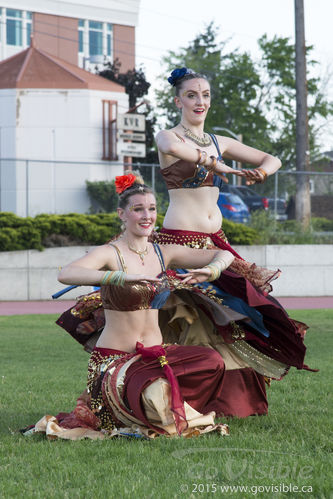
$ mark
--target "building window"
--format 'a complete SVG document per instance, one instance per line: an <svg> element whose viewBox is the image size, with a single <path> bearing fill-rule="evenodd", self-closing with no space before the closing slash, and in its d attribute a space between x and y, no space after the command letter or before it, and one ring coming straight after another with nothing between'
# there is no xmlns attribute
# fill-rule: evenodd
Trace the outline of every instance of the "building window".
<svg viewBox="0 0 333 499"><path fill-rule="evenodd" d="M6 21L7 35L7 45L22 46L22 11L18 10L11 9L7 9L6 12L7 17Z"/></svg>
<svg viewBox="0 0 333 499"><path fill-rule="evenodd" d="M99 22L97 21L78 19L78 38L79 54L84 57L84 59L93 63L99 63L105 58L112 59L113 43L113 27L111 23Z"/></svg>
<svg viewBox="0 0 333 499"><path fill-rule="evenodd" d="M103 55L103 22L89 21L89 54L90 56L99 55Z"/></svg>
<svg viewBox="0 0 333 499"><path fill-rule="evenodd" d="M32 13L30 12L26 12L26 28L25 26L26 32L26 45L29 46L31 41L32 25Z"/></svg>
<svg viewBox="0 0 333 499"><path fill-rule="evenodd" d="M112 24L108 23L107 26L106 44L107 52L107 56L111 56L112 54Z"/></svg>
<svg viewBox="0 0 333 499"><path fill-rule="evenodd" d="M33 13L14 9L5 9L6 21L6 41L7 45L16 46L29 46L30 42L32 27L32 14Z"/></svg>
<svg viewBox="0 0 333 499"><path fill-rule="evenodd" d="M79 53L84 53L84 20L79 20L79 25L78 23L79 29L78 33L79 37Z"/></svg>
<svg viewBox="0 0 333 499"><path fill-rule="evenodd" d="M102 116L103 122L103 153L102 160L117 160L117 148L116 150L117 143L117 122L118 102L110 100L102 100L103 112Z"/></svg>

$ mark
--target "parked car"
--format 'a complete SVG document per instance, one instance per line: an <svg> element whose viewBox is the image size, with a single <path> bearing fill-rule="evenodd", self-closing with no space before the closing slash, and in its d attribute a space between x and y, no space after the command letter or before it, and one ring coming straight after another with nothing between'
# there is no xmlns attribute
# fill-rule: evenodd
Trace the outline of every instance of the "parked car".
<svg viewBox="0 0 333 499"><path fill-rule="evenodd" d="M277 198L277 206L276 215L275 219L279 221L283 221L288 219L287 208L287 201L281 198ZM268 198L269 208L269 210L273 213L275 213L275 198Z"/></svg>
<svg viewBox="0 0 333 499"><path fill-rule="evenodd" d="M249 210L247 206L244 202L238 195L229 193L220 193L217 203L219 207L223 217L231 221L238 223L248 223L250 220L250 214Z"/></svg>
<svg viewBox="0 0 333 499"><path fill-rule="evenodd" d="M268 210L269 206L268 198L260 195L250 188L246 186L234 186L227 184L223 186L222 191L224 193L229 193L238 195L242 199L249 209L251 211L262 209Z"/></svg>

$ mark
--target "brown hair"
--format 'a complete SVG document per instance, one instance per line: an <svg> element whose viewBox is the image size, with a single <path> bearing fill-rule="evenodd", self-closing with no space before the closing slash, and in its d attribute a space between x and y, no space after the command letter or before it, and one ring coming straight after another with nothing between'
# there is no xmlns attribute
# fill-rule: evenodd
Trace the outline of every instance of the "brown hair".
<svg viewBox="0 0 333 499"><path fill-rule="evenodd" d="M144 184L144 181L139 172L124 172L127 173L131 173L135 175L136 179L133 184L119 195L118 207L124 209L126 208L129 202L129 198L133 195L138 194L145 194L150 193L155 195L153 190L148 186Z"/></svg>
<svg viewBox="0 0 333 499"><path fill-rule="evenodd" d="M203 79L207 81L209 84L209 81L207 77L205 75L198 73L192 72L194 73L188 73L186 74L182 77L178 79L177 80L174 85L175 89L175 93L177 97L178 96L180 95L180 91L182 87L182 84L186 81L194 79Z"/></svg>

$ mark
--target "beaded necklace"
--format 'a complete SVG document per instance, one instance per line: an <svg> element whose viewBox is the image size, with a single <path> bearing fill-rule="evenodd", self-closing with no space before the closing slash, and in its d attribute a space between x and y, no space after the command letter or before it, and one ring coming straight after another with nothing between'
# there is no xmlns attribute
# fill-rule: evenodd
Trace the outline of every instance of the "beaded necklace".
<svg viewBox="0 0 333 499"><path fill-rule="evenodd" d="M200 137L192 132L189 128L186 128L181 122L181 125L185 132L185 136L197 144L198 146L203 147L207 147L211 145L212 141L211 136L206 133L205 132L203 137Z"/></svg>

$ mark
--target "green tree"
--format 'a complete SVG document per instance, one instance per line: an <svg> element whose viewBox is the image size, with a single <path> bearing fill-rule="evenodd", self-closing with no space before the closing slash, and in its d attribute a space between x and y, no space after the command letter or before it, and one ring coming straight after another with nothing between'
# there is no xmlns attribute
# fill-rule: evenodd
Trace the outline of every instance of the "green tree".
<svg viewBox="0 0 333 499"><path fill-rule="evenodd" d="M242 134L244 143L269 152L281 158L284 167L290 168L295 166L295 121L296 117L295 88L295 52L294 45L289 38L274 37L270 41L266 35L257 40L261 54L258 61L253 59L247 51L242 53L238 50L228 51L228 41L217 42L218 29L212 23L187 46L176 52L172 51L162 60L167 70L160 77L164 82L162 89L156 92L160 115L167 119L167 126L174 126L179 120L179 112L175 107L173 101L173 90L166 80L166 76L173 68L186 66L207 76L211 83L212 97L212 106L206 120L206 131L212 131L218 126L227 128L238 134ZM319 135L318 122L322 119L326 120L333 115L333 103L327 99L321 80L308 76L310 149L311 154L315 154L318 148ZM317 63L310 58L312 49L311 45L307 48L308 58L308 69L312 68Z"/></svg>
<svg viewBox="0 0 333 499"><path fill-rule="evenodd" d="M92 203L91 208L92 213L100 212L100 211L109 213L117 210L118 202L118 196L116 192L114 179L111 181L86 181L87 189L90 199Z"/></svg>
<svg viewBox="0 0 333 499"><path fill-rule="evenodd" d="M142 68L129 70L123 74L121 71L121 62L117 58L113 63L109 62L106 62L102 71L97 72L97 74L121 85L125 87L125 91L129 96L129 109L135 106L138 99L146 95L151 85L146 79L144 72Z"/></svg>
<svg viewBox="0 0 333 499"><path fill-rule="evenodd" d="M121 63L118 58L112 63L108 62L104 64L104 68L102 71L98 71L97 74L123 86L129 97L129 109L134 108L140 101L143 97L147 95L151 85L147 80L143 68L136 69L134 68L123 73L121 71ZM140 158L140 162L152 163L157 161L157 155L154 146L154 127L156 122L156 118L148 107L147 111L143 113L146 118L146 149L147 151L146 158ZM138 162L138 161L135 157L133 163ZM140 112L135 110L134 112Z"/></svg>
<svg viewBox="0 0 333 499"><path fill-rule="evenodd" d="M262 55L259 69L262 80L267 90L263 97L262 106L266 113L270 118L270 137L276 155L283 158L286 166L291 167L295 165L296 152L295 148L296 122L296 94L295 71L295 47L289 38L274 37L270 41L266 34L258 40ZM310 57L314 46L307 46L307 58L308 76L307 80L308 96L308 109L310 150L312 155L318 154L318 122L321 118L326 119L333 114L333 103L328 100L320 78L310 76L311 69L318 63Z"/></svg>
<svg viewBox="0 0 333 499"><path fill-rule="evenodd" d="M160 77L164 82L164 87L156 92L158 105L163 115L168 121L168 126L175 126L179 120L179 112L175 107L173 101L174 91L166 80L166 76L173 68L186 66L207 76L211 84L212 106L206 120L206 130L212 132L215 126L222 126L230 129L237 134L243 134L244 140L247 144L259 146L263 143L267 143L268 137L268 123L261 109L260 105L263 86L255 65L248 53L241 54L237 51L227 53L227 42L217 42L218 29L211 22L204 33L200 34L186 47L180 49L178 53L172 51L162 60L167 70Z"/></svg>

